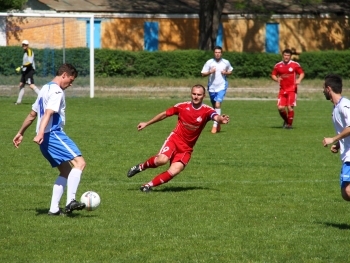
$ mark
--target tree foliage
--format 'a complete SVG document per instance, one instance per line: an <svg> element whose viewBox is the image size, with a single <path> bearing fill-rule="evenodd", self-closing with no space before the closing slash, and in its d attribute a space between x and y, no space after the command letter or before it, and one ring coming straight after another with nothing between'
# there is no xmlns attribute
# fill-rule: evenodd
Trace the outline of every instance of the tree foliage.
<svg viewBox="0 0 350 263"><path fill-rule="evenodd" d="M25 4L26 4L28 0L1 0L0 7L0 11L8 11L14 9L21 10Z"/></svg>

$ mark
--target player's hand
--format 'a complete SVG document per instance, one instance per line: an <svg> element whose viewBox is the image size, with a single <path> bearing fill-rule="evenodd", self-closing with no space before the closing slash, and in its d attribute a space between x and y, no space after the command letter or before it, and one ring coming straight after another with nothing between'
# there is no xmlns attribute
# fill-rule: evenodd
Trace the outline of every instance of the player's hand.
<svg viewBox="0 0 350 263"><path fill-rule="evenodd" d="M216 72L216 67L211 67L209 73L213 73Z"/></svg>
<svg viewBox="0 0 350 263"><path fill-rule="evenodd" d="M13 143L16 148L19 148L19 146L23 139L23 135L19 133L17 133L15 137L13 139Z"/></svg>
<svg viewBox="0 0 350 263"><path fill-rule="evenodd" d="M337 144L336 146L335 144L331 146L331 152L334 153L338 153L339 147L338 149Z"/></svg>
<svg viewBox="0 0 350 263"><path fill-rule="evenodd" d="M19 73L21 69L21 67L18 67L15 69L17 73Z"/></svg>
<svg viewBox="0 0 350 263"><path fill-rule="evenodd" d="M333 144L334 142L333 138L324 138L323 141L323 146L326 147L330 144Z"/></svg>
<svg viewBox="0 0 350 263"><path fill-rule="evenodd" d="M229 123L230 119L228 115L224 114L220 117L222 117L222 123L225 124Z"/></svg>
<svg viewBox="0 0 350 263"><path fill-rule="evenodd" d="M147 126L147 123L146 122L142 122L140 123L139 123L137 127L138 131L139 131L143 129Z"/></svg>
<svg viewBox="0 0 350 263"><path fill-rule="evenodd" d="M43 136L39 135L36 135L33 140L34 142L40 145L43 141Z"/></svg>

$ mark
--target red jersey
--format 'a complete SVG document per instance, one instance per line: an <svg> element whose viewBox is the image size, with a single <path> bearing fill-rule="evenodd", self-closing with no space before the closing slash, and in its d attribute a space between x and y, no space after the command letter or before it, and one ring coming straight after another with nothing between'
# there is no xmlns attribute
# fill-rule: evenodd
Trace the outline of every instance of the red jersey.
<svg viewBox="0 0 350 263"><path fill-rule="evenodd" d="M280 83L280 89L284 91L289 92L291 91L296 92L297 90L297 86L295 83L296 79L296 75L299 75L305 72L303 70L300 65L300 64L294 61L290 60L287 64L282 61L276 64L273 69L272 74L273 75L279 76L281 78Z"/></svg>
<svg viewBox="0 0 350 263"><path fill-rule="evenodd" d="M212 120L215 115L218 115L216 111L213 108L203 104L197 109L192 106L192 102L182 102L184 103L179 103L170 108L166 110L166 116L178 115L178 121L176 126L172 132L176 134L189 146L193 148L196 142L205 126L208 121Z"/></svg>

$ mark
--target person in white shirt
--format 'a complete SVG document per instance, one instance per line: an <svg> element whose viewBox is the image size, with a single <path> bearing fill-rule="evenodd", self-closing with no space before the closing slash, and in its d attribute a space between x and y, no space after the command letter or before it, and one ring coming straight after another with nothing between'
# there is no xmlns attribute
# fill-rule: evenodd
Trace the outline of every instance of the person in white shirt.
<svg viewBox="0 0 350 263"><path fill-rule="evenodd" d="M214 46L214 58L208 60L203 67L201 73L203 77L209 76L208 79L208 90L212 106L216 111L221 116L221 105L224 99L228 85L227 75L233 74L232 73L233 68L228 60L222 58L222 47L218 46ZM220 124L214 121L213 126L211 132L214 133L220 132L221 128Z"/></svg>
<svg viewBox="0 0 350 263"><path fill-rule="evenodd" d="M50 163L52 167L57 167L60 172L54 184L53 189L51 204L48 215L55 216L69 214L74 210L80 210L84 209L86 205L77 201L75 197L80 181L82 173L86 165L85 161L80 151L74 142L67 136L63 130L65 123L65 111L66 107L64 90L71 86L78 74L76 68L70 64L62 64L59 68L54 79L42 87L35 102L32 106L32 110L26 118L13 140L14 147L18 148L23 139L24 134L26 130L37 117L36 135L32 141L38 144L43 155ZM67 185L67 199L64 212L59 206L60 200Z"/></svg>
<svg viewBox="0 0 350 263"><path fill-rule="evenodd" d="M332 153L336 153L340 152L340 157L342 162L342 166L340 174L340 180L341 194L343 199L350 202L350 100L342 96L342 79L339 75L330 74L325 77L324 86L324 91L323 92L326 99L331 101L334 106L332 117L333 122L336 133L335 137L324 137L323 142L324 147L331 145L330 149Z"/></svg>

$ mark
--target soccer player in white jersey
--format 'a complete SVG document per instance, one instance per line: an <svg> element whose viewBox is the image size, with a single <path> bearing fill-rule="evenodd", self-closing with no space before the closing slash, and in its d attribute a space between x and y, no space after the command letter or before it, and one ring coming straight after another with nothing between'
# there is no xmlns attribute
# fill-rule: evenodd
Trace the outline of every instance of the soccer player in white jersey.
<svg viewBox="0 0 350 263"><path fill-rule="evenodd" d="M208 60L203 67L201 73L203 77L209 76L208 81L208 89L211 103L216 112L220 115L221 113L221 105L224 99L228 85L227 75L233 74L232 73L233 68L228 60L222 58L222 47L218 46L214 46L214 58ZM220 132L221 128L220 124L214 121L213 126L211 132L214 133Z"/></svg>
<svg viewBox="0 0 350 263"><path fill-rule="evenodd" d="M324 88L323 92L326 99L331 101L334 105L332 117L333 123L337 134L333 137L325 137L323 140L323 144L325 148L329 145L332 145L330 149L332 153L336 153L340 152L340 157L342 162L342 166L340 174L340 180L341 194L343 199L350 202L350 100L342 96L342 79L339 75L330 74L325 77Z"/></svg>
<svg viewBox="0 0 350 263"><path fill-rule="evenodd" d="M32 110L25 119L21 127L13 140L14 146L18 148L23 139L23 136L26 130L32 123L37 118L36 136L34 137L33 141L38 144L43 155L50 163L52 167L57 167L60 172L54 184L50 208L48 214L55 216L69 214L74 210L82 210L86 204L76 201L75 197L80 181L81 176L86 164L84 159L80 151L74 142L67 136L63 130L65 123L65 110L66 106L64 90L71 86L78 74L76 68L70 64L62 64L59 68L54 79L42 87L35 102L32 106ZM67 185L67 200L64 212L59 206L60 200Z"/></svg>

